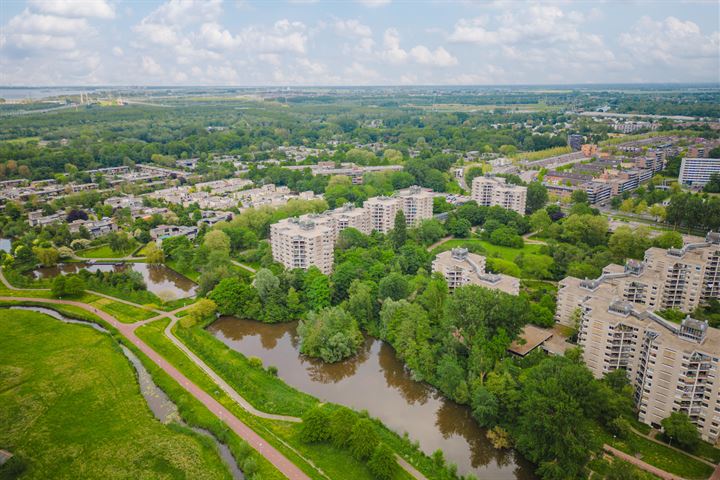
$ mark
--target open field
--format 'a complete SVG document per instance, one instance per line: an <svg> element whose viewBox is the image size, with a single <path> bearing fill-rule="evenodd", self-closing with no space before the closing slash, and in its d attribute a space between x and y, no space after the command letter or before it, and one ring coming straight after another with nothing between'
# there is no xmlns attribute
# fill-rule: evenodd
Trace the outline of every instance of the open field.
<svg viewBox="0 0 720 480"><path fill-rule="evenodd" d="M109 337L85 327L63 324L47 316L33 312L0 310L0 445L17 455L27 468L24 478L229 478L229 474L222 463L213 446L191 434L166 426L155 420L141 395L131 366Z"/></svg>
<svg viewBox="0 0 720 480"><path fill-rule="evenodd" d="M126 251L120 252L116 252L111 249L108 245L100 245L102 246L94 247L90 248L76 252L76 256L83 258L122 258L131 255L137 247L135 245L130 249Z"/></svg>

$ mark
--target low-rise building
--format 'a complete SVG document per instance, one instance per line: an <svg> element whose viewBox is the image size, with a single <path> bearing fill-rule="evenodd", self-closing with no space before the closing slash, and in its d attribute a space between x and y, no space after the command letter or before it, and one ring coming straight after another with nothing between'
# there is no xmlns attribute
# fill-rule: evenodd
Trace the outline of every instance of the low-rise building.
<svg viewBox="0 0 720 480"><path fill-rule="evenodd" d="M78 219L68 224L69 230L72 233L78 233L83 226L88 231L91 237L96 238L118 230L118 227L110 217L98 220L84 220Z"/></svg>
<svg viewBox="0 0 720 480"><path fill-rule="evenodd" d="M156 241L161 242L165 239L168 238L180 236L185 236L192 240L196 238L198 231L198 227L194 226L166 225L158 225L157 227L150 229L149 233L151 238Z"/></svg>
<svg viewBox="0 0 720 480"><path fill-rule="evenodd" d="M28 215L28 224L32 227L38 226L43 227L57 223L64 222L66 219L66 214L63 212L58 212L53 214L47 215L43 215L42 209L37 211L29 212Z"/></svg>
<svg viewBox="0 0 720 480"><path fill-rule="evenodd" d="M443 252L437 255L433 261L432 266L433 272L439 272L444 276L450 289L472 284L481 286L486 288L499 290L512 295L519 295L520 283L518 279L507 275L488 273L485 269L485 257L471 253L465 248L456 248L449 251Z"/></svg>

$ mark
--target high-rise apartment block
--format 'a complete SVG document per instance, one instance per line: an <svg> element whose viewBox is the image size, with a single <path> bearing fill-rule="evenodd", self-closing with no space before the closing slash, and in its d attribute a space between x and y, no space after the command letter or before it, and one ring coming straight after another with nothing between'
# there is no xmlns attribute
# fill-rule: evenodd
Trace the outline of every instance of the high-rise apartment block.
<svg viewBox="0 0 720 480"><path fill-rule="evenodd" d="M372 229L385 234L394 228L395 217L399 211L403 211L408 226L415 227L423 220L433 218L433 194L431 190L422 188L418 186L413 186L399 191L394 196L383 196L373 197L365 201L363 205L370 215Z"/></svg>
<svg viewBox="0 0 720 480"><path fill-rule="evenodd" d="M314 265L323 273L328 274L332 272L334 245L335 239L333 229L326 225L319 224L310 219L290 218L271 225L271 246L274 260L282 264L289 269L301 268L307 269Z"/></svg>
<svg viewBox="0 0 720 480"><path fill-rule="evenodd" d="M407 225L411 227L416 227L422 220L432 218L433 214L433 200L434 196L432 190L422 188L418 186L412 186L408 188L398 191L396 195L402 202L402 207L406 220Z"/></svg>
<svg viewBox="0 0 720 480"><path fill-rule="evenodd" d="M487 273L485 269L486 258L482 256L468 252L466 248L455 248L450 251L442 252L435 257L432 264L432 271L441 273L445 278L450 289L472 284L491 289L496 289L515 296L519 294L520 283L518 279L507 275Z"/></svg>
<svg viewBox="0 0 720 480"><path fill-rule="evenodd" d="M559 322L579 327L578 343L583 347L583 359L597 378L616 369L625 369L635 391L635 399L641 421L656 426L674 411L685 412L697 426L703 438L714 443L720 438L720 330L709 327L707 323L687 317L679 324L664 319L655 312L671 308L689 312L710 299L720 297L720 234L708 233L705 242L685 245L682 249L648 249L643 261L629 261L625 266L609 265L599 279L585 280L569 277L560 282L556 317Z"/></svg>
<svg viewBox="0 0 720 480"><path fill-rule="evenodd" d="M527 187L507 184L504 178L498 177L479 176L474 178L472 182L472 199L482 206L500 206L507 209L513 210L522 215L525 214L527 191Z"/></svg>
<svg viewBox="0 0 720 480"><path fill-rule="evenodd" d="M680 184L684 185L701 187L707 184L713 174L720 175L720 159L714 158L692 158L686 157L682 159L678 180Z"/></svg>
<svg viewBox="0 0 720 480"><path fill-rule="evenodd" d="M582 280L574 277L567 277L559 282L556 319L560 323L571 326L573 313L585 300L593 296L600 286L610 289L615 298L651 309L678 309L685 312L690 312L711 298L720 298L720 234L711 232L706 237L706 242L686 244L683 248L662 249L654 247L647 250L643 261L630 260L623 266L611 264L606 267L599 278Z"/></svg>

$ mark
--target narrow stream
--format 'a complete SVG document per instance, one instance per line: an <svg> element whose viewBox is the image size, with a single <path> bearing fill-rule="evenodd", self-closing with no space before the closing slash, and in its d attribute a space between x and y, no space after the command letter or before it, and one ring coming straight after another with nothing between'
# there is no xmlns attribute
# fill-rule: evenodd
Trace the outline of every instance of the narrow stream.
<svg viewBox="0 0 720 480"><path fill-rule="evenodd" d="M136 372L141 393L156 419L165 424L175 422L187 427L187 425L180 416L177 407L164 391L156 385L150 374L136 355L124 345L120 345L123 353L132 365ZM228 446L220 441L208 430L197 427L188 427L199 434L212 439L218 449L221 458L229 470L233 479L241 480L245 478ZM44 314L68 324L74 324L88 326L100 332L109 333L107 329L95 323L69 318L54 310L48 308L31 306L10 306L9 310L26 310Z"/></svg>

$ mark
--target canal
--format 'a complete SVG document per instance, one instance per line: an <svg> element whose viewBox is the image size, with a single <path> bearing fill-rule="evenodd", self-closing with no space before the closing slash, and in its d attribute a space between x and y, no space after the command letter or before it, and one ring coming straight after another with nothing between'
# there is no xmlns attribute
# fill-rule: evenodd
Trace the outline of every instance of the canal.
<svg viewBox="0 0 720 480"><path fill-rule="evenodd" d="M534 479L533 466L513 450L496 450L485 437L486 431L480 428L472 418L470 409L446 399L428 384L414 381L389 345L377 339L367 338L357 357L331 365L299 354L299 339L296 332L297 322L272 325L230 317L222 317L207 328L213 335L227 345L245 355L261 358L266 366L275 365L278 369L278 375L288 384L323 400L345 405L368 412L399 434L408 433L411 440L418 441L423 451L429 454L440 448L449 463L455 463L461 475L473 474L482 479L525 480Z"/></svg>

